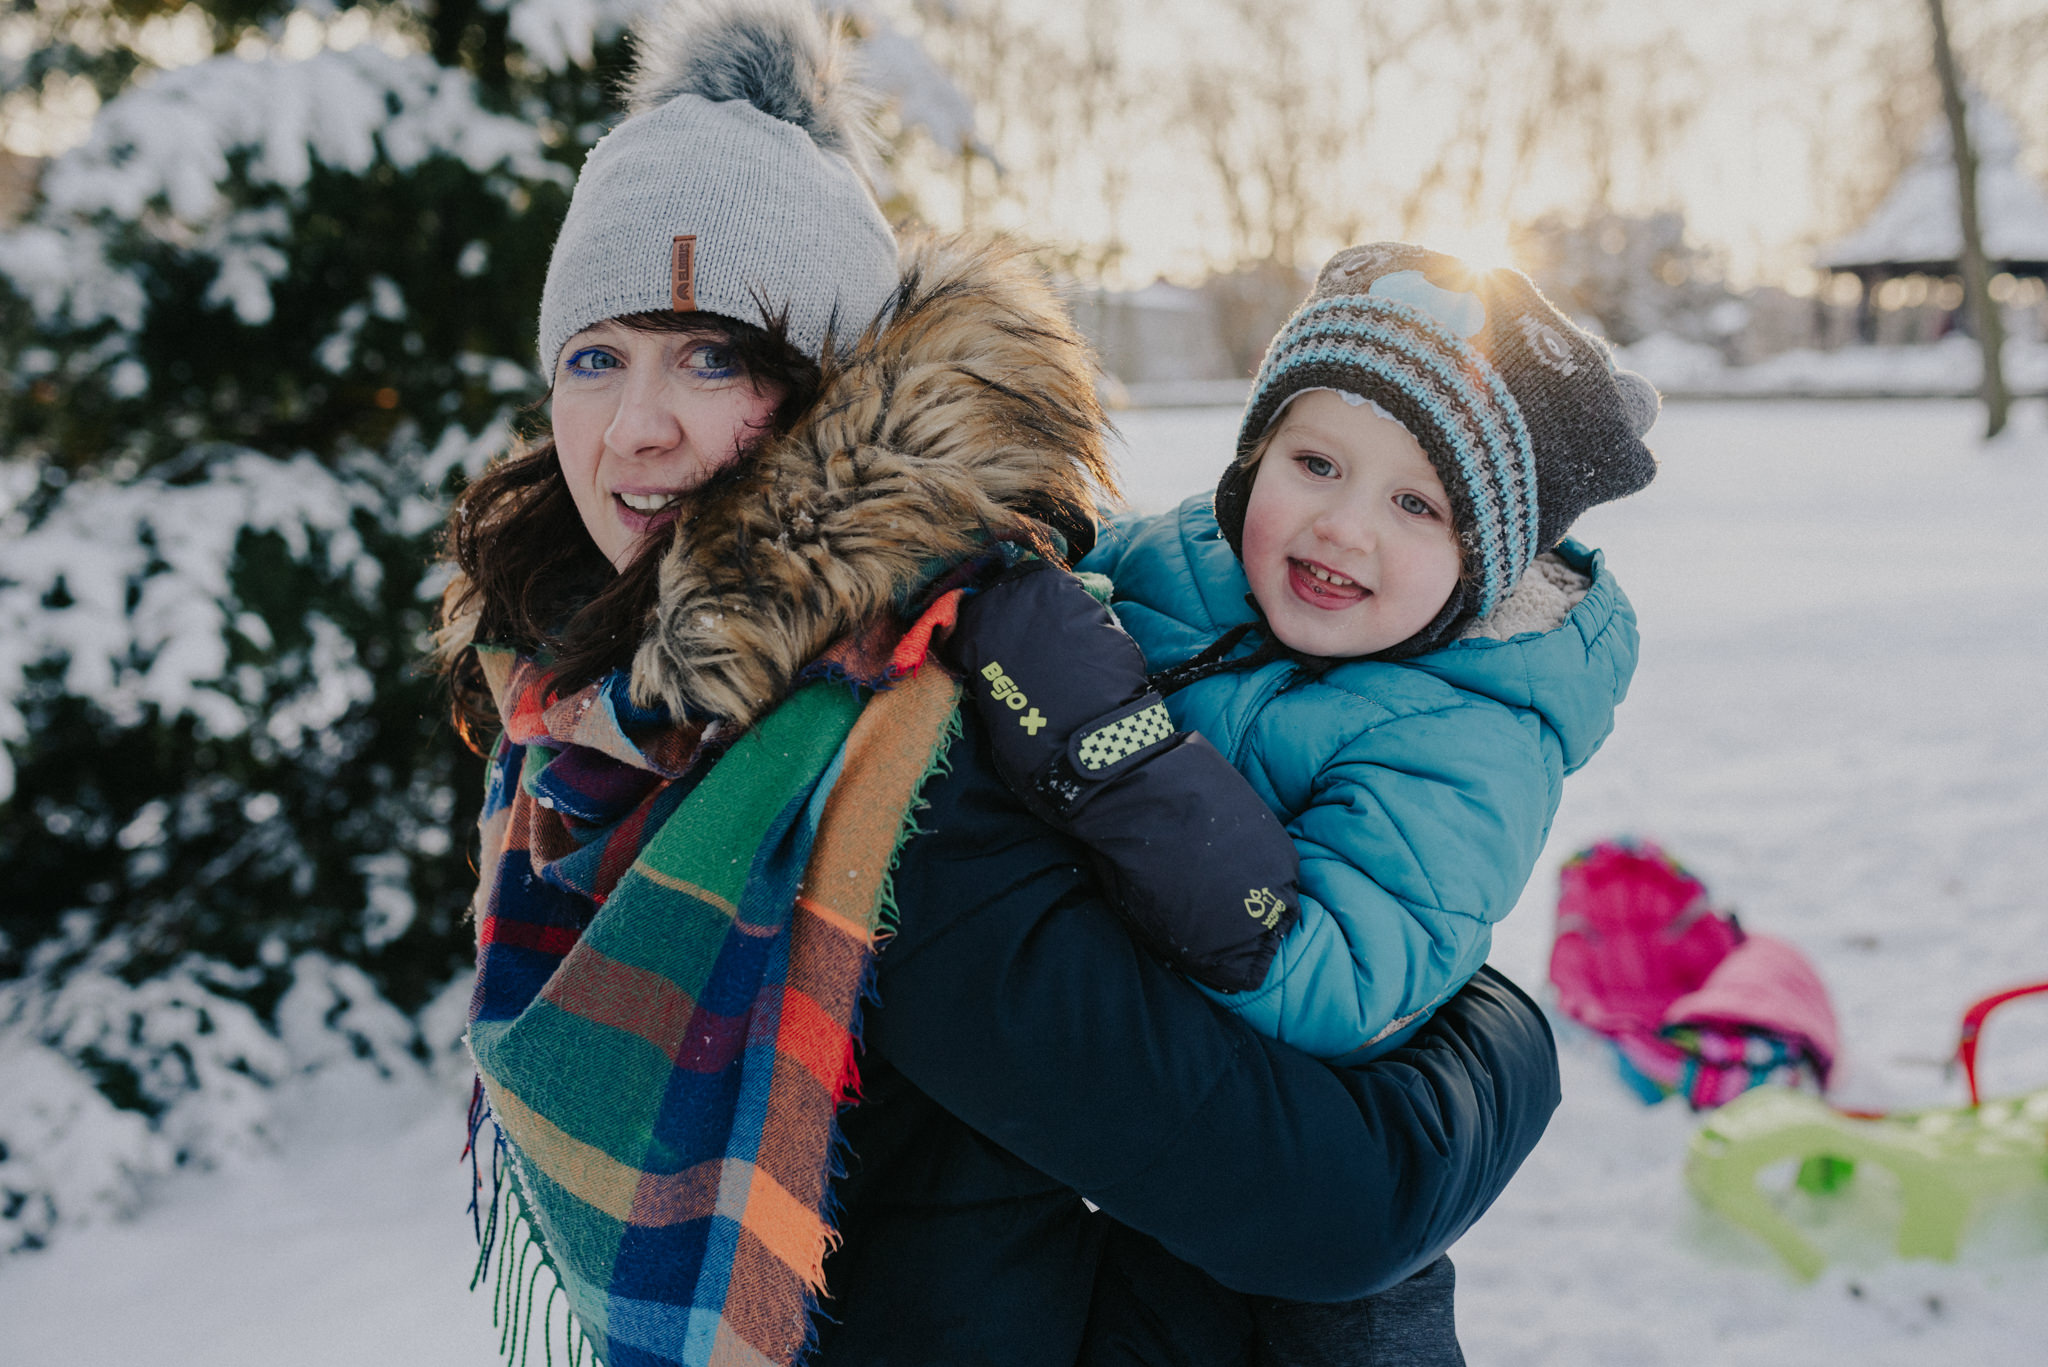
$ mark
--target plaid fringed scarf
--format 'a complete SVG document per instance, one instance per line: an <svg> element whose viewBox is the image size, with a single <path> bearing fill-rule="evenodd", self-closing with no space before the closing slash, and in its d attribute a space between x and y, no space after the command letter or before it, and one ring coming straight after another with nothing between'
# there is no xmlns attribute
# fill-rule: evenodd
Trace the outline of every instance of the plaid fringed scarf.
<svg viewBox="0 0 2048 1367"><path fill-rule="evenodd" d="M534 665L503 651L479 651L507 728L492 761L484 818L484 883L479 894L479 971L469 1033L481 1080L472 1133L490 1118L497 1131L479 1277L499 1247L496 1289L508 1355L538 1326L552 1356L554 1289L533 1326L540 1268L549 1268L572 1316L564 1340L577 1361L586 1342L602 1364L791 1364L803 1353L833 1231L828 1216L838 1106L853 1088L857 1017L878 936L892 919L890 872L921 786L957 733L957 686L940 668L920 669L934 627L949 623L959 594L948 593L907 632L887 622L828 651L788 699L741 737L632 706L622 675L558 699Z"/></svg>

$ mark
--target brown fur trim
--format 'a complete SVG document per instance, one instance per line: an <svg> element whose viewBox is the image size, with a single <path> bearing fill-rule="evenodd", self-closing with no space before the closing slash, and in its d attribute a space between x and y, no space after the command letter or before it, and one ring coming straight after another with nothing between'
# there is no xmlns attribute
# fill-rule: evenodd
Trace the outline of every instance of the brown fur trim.
<svg viewBox="0 0 2048 1367"><path fill-rule="evenodd" d="M1043 277L1010 247L931 240L906 245L902 279L888 313L844 356L828 359L819 398L793 431L693 495L663 566L655 625L632 662L632 696L749 723L784 696L798 670L875 614L900 609L937 570L976 552L991 533L1014 531L1053 508L1089 509L1100 492L1114 492L1087 348Z"/></svg>

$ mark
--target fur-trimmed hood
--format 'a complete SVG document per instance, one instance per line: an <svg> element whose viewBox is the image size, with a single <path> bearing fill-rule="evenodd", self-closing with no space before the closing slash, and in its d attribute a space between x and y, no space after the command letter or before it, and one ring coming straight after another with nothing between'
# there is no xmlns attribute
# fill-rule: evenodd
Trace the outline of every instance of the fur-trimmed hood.
<svg viewBox="0 0 2048 1367"><path fill-rule="evenodd" d="M745 725L785 695L797 673L837 639L904 605L938 572L1028 521L1086 523L1099 491L1112 485L1089 352L1044 278L1011 247L929 238L905 245L900 285L883 317L853 347L827 359L819 397L792 431L692 496L662 567L657 610L631 667L635 700L665 703L678 716L686 705Z"/></svg>

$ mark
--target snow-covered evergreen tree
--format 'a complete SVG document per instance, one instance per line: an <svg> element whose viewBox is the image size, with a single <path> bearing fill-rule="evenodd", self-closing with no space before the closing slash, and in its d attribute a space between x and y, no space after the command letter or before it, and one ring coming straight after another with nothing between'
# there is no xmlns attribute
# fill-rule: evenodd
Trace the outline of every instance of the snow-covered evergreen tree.
<svg viewBox="0 0 2048 1367"><path fill-rule="evenodd" d="M417 0L295 9L279 0L70 1L31 10L31 55L0 74L17 97L89 80L104 99L87 140L44 166L31 212L0 243L0 616L0 1095L0 1250L37 1246L63 1223L124 1206L149 1174L260 1141L268 1085L305 1061L289 1021L346 1040L342 1055L392 1069L432 1053L412 1017L469 964L469 866L461 851L481 773L445 725L445 704L417 666L439 581L427 568L447 496L506 443L543 391L532 361L534 309L574 169L611 116L624 27L646 0ZM877 14L859 5L850 17L903 113L961 118L958 92Z"/></svg>

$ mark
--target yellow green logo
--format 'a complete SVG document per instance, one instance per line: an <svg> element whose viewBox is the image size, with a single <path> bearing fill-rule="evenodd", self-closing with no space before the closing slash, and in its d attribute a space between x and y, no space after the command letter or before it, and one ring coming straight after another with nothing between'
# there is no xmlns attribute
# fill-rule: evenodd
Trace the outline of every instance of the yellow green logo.
<svg viewBox="0 0 2048 1367"><path fill-rule="evenodd" d="M1021 715L1017 717L1018 724L1035 737L1039 729L1047 724L1047 719L1035 708L1029 706L1028 699L998 661L991 661L981 669L981 676L990 683L990 696Z"/></svg>

